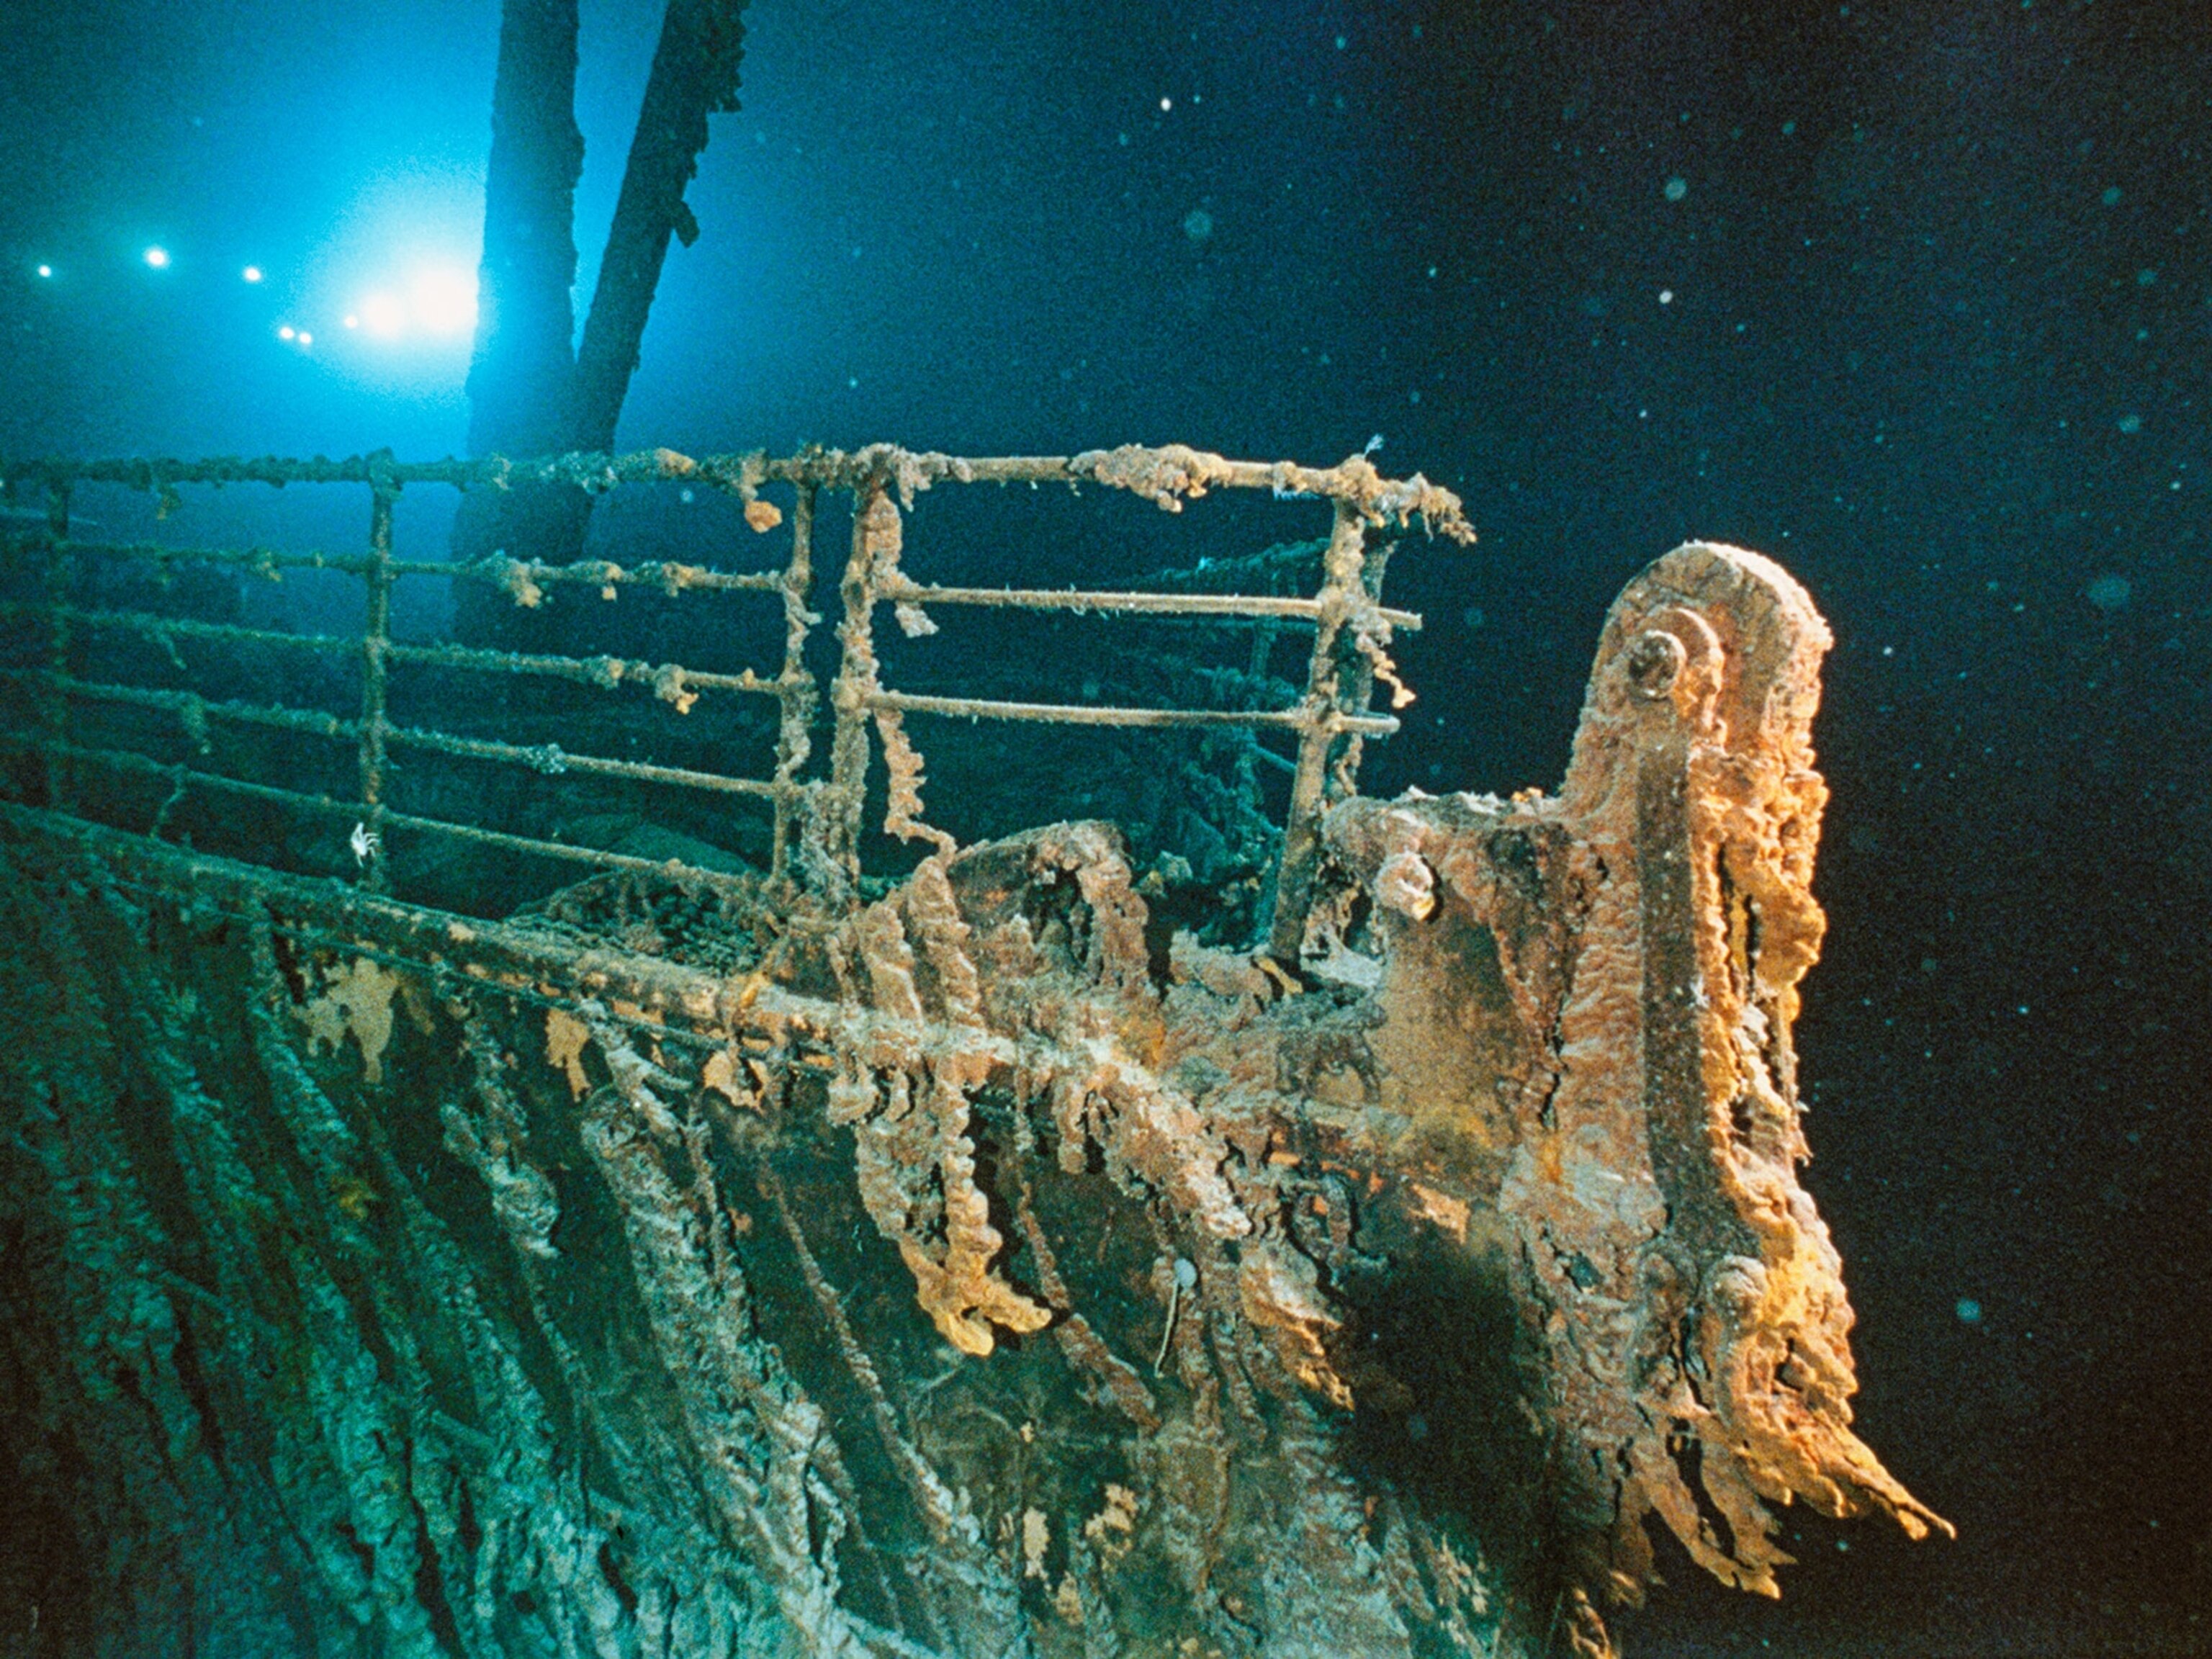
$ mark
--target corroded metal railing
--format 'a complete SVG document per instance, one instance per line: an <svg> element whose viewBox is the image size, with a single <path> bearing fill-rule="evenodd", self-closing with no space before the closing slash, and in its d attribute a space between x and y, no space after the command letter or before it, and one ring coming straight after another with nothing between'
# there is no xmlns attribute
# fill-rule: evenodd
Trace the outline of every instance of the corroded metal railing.
<svg viewBox="0 0 2212 1659"><path fill-rule="evenodd" d="M1071 457L961 458L881 447L695 459L665 450L511 461L401 463L385 453L348 459L40 460L0 464L9 498L43 492L44 523L5 538L8 556L45 560L35 596L0 600L0 618L43 625L43 635L0 674L35 697L42 719L3 742L45 761L48 805L66 805L70 766L96 765L168 781L155 832L186 790L225 793L357 822L356 842L373 848L393 828L615 869L657 869L659 861L395 808L388 776L394 750L677 787L766 802L773 813L772 874L785 878L799 835L814 835L828 860L856 876L874 728L888 774L888 834L953 844L921 816L921 758L903 727L907 715L1145 728L1219 726L1291 732L1297 737L1274 933L1294 942L1312 872L1321 808L1349 788L1362 738L1396 730L1396 718L1366 707L1378 675L1406 702L1387 652L1394 629L1419 628L1419 617L1380 603L1389 533L1419 519L1432 532L1471 540L1456 498L1420 479L1386 480L1362 457L1326 469L1228 460L1179 447L1095 451ZM1171 512L1217 489L1267 489L1276 498L1328 501L1333 521L1318 590L1311 594L992 588L915 580L900 568L904 519L918 493L939 484L1019 483L1121 489ZM1289 708L1117 707L926 695L885 685L876 651L876 611L886 605L908 632L933 631L924 606L959 606L1251 624L1264 642L1286 626L1314 631L1304 696ZM774 484L793 490L787 556L780 568L735 573L665 560L626 567L603 559L442 561L398 557L392 525L400 492L412 484L477 489L563 483L596 495L630 483L681 480L740 498L756 532L775 529L784 514L759 494ZM784 608L784 649L775 673L709 672L680 663L398 641L392 635L392 592L409 575L488 583L533 606L550 586L775 596ZM551 679L605 690L637 685L684 713L702 695L769 696L780 708L774 767L764 775L653 763L393 722L388 708L392 671L403 667ZM362 484L371 495L368 541L363 552L292 551L80 539L70 534L71 495L84 484L117 485L155 495L166 516L184 486ZM360 578L367 602L357 633L302 633L82 602L71 579L81 559L135 561L166 575L185 564L278 577L288 569L325 569ZM178 641L296 651L358 661L362 688L357 716L91 678L78 668L84 641L111 629L176 653ZM350 801L76 739L70 709L90 701L170 713L204 752L210 720L274 729L355 745L358 787ZM809 769L823 688L808 667L816 511L824 489L849 496L854 529L843 569L828 767Z"/></svg>

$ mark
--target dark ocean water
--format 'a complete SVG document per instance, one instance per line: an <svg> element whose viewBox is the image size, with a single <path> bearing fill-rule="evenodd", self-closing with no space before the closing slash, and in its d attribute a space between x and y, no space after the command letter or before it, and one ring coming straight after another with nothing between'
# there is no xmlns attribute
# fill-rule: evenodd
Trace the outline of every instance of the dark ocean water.
<svg viewBox="0 0 2212 1659"><path fill-rule="evenodd" d="M672 257L621 435L696 451L884 440L972 453L1056 453L1135 441L1328 463L1381 436L1386 471L1422 471L1463 495L1481 544L1406 549L1392 595L1431 618L1401 659L1423 702L1366 774L1370 792L1557 784L1604 606L1636 568L1691 534L1766 551L1806 582L1837 633L1816 738L1832 796L1817 888L1832 927L1800 1028L1815 1193L1840 1244L1859 1319L1862 1434L1960 1532L1951 1545L1806 1518L1778 1607L1721 1590L1677 1553L1649 1612L1625 1630L1631 1654L2180 1654L2212 1643L2212 578L2206 570L2212 365L2212 17L2201 4L2000 0L1820 4L945 5L757 3L739 113L719 118L692 199L704 236ZM462 446L461 355L380 358L334 321L394 247L472 248L497 16L493 5L9 6L0 77L1 448L9 453L443 453ZM655 9L586 6L586 276L653 35ZM1043 586L1077 578L1047 550L994 553ZM305 352L273 336L282 322L326 336Z"/></svg>

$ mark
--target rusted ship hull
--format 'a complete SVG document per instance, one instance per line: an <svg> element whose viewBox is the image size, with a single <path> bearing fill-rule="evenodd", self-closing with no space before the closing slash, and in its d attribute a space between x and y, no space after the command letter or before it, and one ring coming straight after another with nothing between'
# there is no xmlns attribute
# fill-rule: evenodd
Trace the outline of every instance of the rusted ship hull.
<svg viewBox="0 0 2212 1659"><path fill-rule="evenodd" d="M1939 1525L1850 1432L1849 1310L1834 1251L1805 1193L1790 1027L1822 922L1808 890L1824 798L1808 738L1826 632L1797 585L1757 555L1692 544L1632 582L1609 618L1561 794L1373 800L1327 783L1353 678L1314 685L1268 948L1234 950L1177 931L1111 825L1066 822L964 848L921 821L915 757L864 652L831 690L845 747L811 796L780 768L775 872L714 876L632 859L531 915L491 921L188 851L46 806L0 806L10 1132L0 1163L19 1528L46 1536L14 1557L63 1648L133 1652L959 1655L1603 1653L1605 1603L1637 1599L1653 1574L1648 1516L1725 1580L1772 1593L1775 1504L1887 1511L1915 1534ZM866 717L881 726L891 823L935 849L889 886L787 878L824 789L859 800ZM895 588L895 515L857 509L848 599L870 610ZM1340 510L1331 592L1359 592L1359 521ZM1347 653L1372 594L1336 617Z"/></svg>

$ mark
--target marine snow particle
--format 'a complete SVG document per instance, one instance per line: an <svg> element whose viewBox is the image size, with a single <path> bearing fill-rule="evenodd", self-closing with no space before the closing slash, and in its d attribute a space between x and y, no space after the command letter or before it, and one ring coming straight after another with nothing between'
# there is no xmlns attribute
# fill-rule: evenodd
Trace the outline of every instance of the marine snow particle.
<svg viewBox="0 0 2212 1659"><path fill-rule="evenodd" d="M1954 1304L1954 1311L1960 1322L1970 1325L1980 1323L1983 1315L1982 1306L1978 1300L1969 1297L1960 1297Z"/></svg>
<svg viewBox="0 0 2212 1659"><path fill-rule="evenodd" d="M2108 615L2119 611L2129 605L2132 597L2132 585L2127 578L2116 573L2106 572L2098 575L2088 582L2084 591L2085 596L2092 605Z"/></svg>
<svg viewBox="0 0 2212 1659"><path fill-rule="evenodd" d="M2116 424L2121 434L2132 435L2140 432L2142 425L2142 416L2132 413L2121 417Z"/></svg>
<svg viewBox="0 0 2212 1659"><path fill-rule="evenodd" d="M2106 188L2102 193L2100 199L2103 205L2108 208L2118 205L2122 198L2122 191L2118 186L2113 185Z"/></svg>
<svg viewBox="0 0 2212 1659"><path fill-rule="evenodd" d="M1211 238L1214 229L1214 222L1210 213L1201 208L1193 208L1182 222L1182 227L1188 237L1194 243L1202 243Z"/></svg>
<svg viewBox="0 0 2212 1659"><path fill-rule="evenodd" d="M1679 202L1686 198L1689 188L1686 179L1678 175L1671 177L1666 181L1662 192L1666 200L1669 202Z"/></svg>

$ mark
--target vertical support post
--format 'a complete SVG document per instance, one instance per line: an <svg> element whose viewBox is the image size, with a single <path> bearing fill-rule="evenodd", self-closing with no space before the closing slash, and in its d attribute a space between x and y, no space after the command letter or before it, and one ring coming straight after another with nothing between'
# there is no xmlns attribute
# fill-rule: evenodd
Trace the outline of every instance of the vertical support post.
<svg viewBox="0 0 2212 1659"><path fill-rule="evenodd" d="M786 629L785 654L777 684L781 708L774 801L775 816L771 874L778 881L787 878L795 802L802 788L797 776L811 753L808 730L815 702L814 684L804 660L811 629L820 618L806 608L811 581L811 543L818 489L812 481L798 484L793 521L793 547L781 587Z"/></svg>
<svg viewBox="0 0 2212 1659"><path fill-rule="evenodd" d="M1345 623L1361 599L1364 548L1364 526L1358 508L1341 500L1335 502L1332 533L1325 559L1307 692L1300 708L1300 740L1277 880L1275 908L1269 938L1269 952L1286 965L1294 965L1299 951L1320 843L1320 824L1331 750L1339 733L1340 646Z"/></svg>
<svg viewBox="0 0 2212 1659"><path fill-rule="evenodd" d="M50 747L46 760L47 809L63 811L70 811L69 766L57 746L67 743L70 732L68 693L62 684L68 675L71 635L66 609L70 601L71 564L65 548L70 536L70 490L68 483L49 478L45 486L47 538L43 573L46 603L49 608L48 666L52 689L46 712Z"/></svg>
<svg viewBox="0 0 2212 1659"><path fill-rule="evenodd" d="M400 488L392 477L392 456L387 449L370 458L372 512L369 538L370 563L364 575L366 601L362 641L362 701L359 757L361 799L366 810L365 825L380 849L385 817L386 700L394 508ZM368 861L363 882L373 890L383 891L388 885L380 849Z"/></svg>
<svg viewBox="0 0 2212 1659"><path fill-rule="evenodd" d="M878 688L878 672L872 636L878 560L886 554L895 561L901 544L902 527L898 507L879 477L854 487L851 550L841 587L842 613L837 631L841 647L841 668L832 692L835 722L831 757L831 809L836 816L830 830L848 873L856 878L860 873L858 852L871 748L867 731L871 700Z"/></svg>
<svg viewBox="0 0 2212 1659"><path fill-rule="evenodd" d="M1332 805L1355 794L1365 738L1356 732L1349 734L1330 768L1324 792L1324 805ZM1379 604L1385 568L1396 543L1363 531L1363 554L1360 590L1367 605ZM1338 705L1347 714L1362 714L1368 710L1376 676L1374 664L1364 651L1358 651L1352 663L1349 685L1343 688Z"/></svg>

